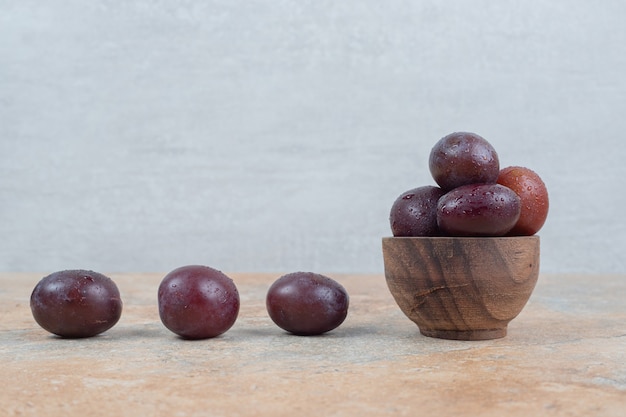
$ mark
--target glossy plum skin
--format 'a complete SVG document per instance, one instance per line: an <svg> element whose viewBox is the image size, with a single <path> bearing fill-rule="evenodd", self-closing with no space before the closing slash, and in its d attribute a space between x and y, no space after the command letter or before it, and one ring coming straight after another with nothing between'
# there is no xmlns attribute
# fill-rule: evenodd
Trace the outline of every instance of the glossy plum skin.
<svg viewBox="0 0 626 417"><path fill-rule="evenodd" d="M95 336L108 330L118 322L121 316L122 308L122 303L119 290L112 279L96 271L80 270L68 270L55 272L41 279L32 292L30 299L30 306L35 321L44 329L49 332L65 338L83 338Z"/></svg>
<svg viewBox="0 0 626 417"><path fill-rule="evenodd" d="M240 305L240 297L234 281L220 271L207 266L197 265L188 265L173 270L164 277L158 289L158 305L160 319L166 328L184 339L204 339L211 338L221 335L233 326L238 316Z"/></svg>
<svg viewBox="0 0 626 417"><path fill-rule="evenodd" d="M435 182L446 192L463 185L482 183L496 183L500 169L498 155L492 145L479 135L468 132L455 132L444 137L435 144L431 151L429 159L429 168Z"/></svg>
<svg viewBox="0 0 626 417"><path fill-rule="evenodd" d="M276 325L284 330L293 334L302 336L317 335L333 330L343 323L348 313L349 297L346 289L333 279L319 274L308 272L295 272L284 275L275 281L269 289L266 298L266 305L269 316Z"/></svg>
<svg viewBox="0 0 626 417"><path fill-rule="evenodd" d="M520 216L520 199L514 191L500 184L471 184L459 187L447 193L439 200L437 208L437 220L440 229L448 236L504 236L513 228Z"/></svg>
<svg viewBox="0 0 626 417"><path fill-rule="evenodd" d="M397 237L436 236L440 234L437 224L437 203L439 198L445 194L439 187L429 186L422 186L402 193L395 201L392 206L390 213L390 224L393 235Z"/></svg>
<svg viewBox="0 0 626 417"><path fill-rule="evenodd" d="M548 192L545 184L538 174L528 168L515 166L502 169L498 178L497 182L511 189L520 197L521 203L521 211L519 219L513 228L509 231L508 235L515 236L528 236L536 234L543 226L546 220L549 209L549 201Z"/></svg>

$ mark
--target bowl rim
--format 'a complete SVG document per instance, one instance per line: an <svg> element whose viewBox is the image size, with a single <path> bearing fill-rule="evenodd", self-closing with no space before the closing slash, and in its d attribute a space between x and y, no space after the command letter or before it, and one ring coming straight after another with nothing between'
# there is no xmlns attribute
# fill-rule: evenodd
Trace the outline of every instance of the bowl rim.
<svg viewBox="0 0 626 417"><path fill-rule="evenodd" d="M490 236L383 236L382 239L385 240L464 240L468 241L473 240L519 240L530 239L528 240L540 239L540 235L531 235L529 236L498 236L494 237Z"/></svg>

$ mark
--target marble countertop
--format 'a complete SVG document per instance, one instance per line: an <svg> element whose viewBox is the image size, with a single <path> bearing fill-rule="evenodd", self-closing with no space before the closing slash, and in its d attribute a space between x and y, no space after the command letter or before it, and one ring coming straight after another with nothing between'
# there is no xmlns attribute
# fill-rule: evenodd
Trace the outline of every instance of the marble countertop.
<svg viewBox="0 0 626 417"><path fill-rule="evenodd" d="M417 327L402 314L389 293L382 275L329 275L344 285L351 297L348 318L339 328L322 336L304 337L287 334L272 323L265 310L265 293L279 274L231 273L241 295L241 308L238 320L228 332L213 340L183 341L165 329L158 318L156 290L164 274L142 273L107 274L117 282L125 305L120 323L101 335L90 339L66 340L52 336L37 326L30 312L28 297L43 273L1 273L0 280L0 380L5 381L0 393L0 407L11 416L157 416L284 416L300 415L355 416L451 415L512 416L546 415L553 416L626 416L626 275L541 275L531 299L520 315L509 324L508 335L502 339L474 342L433 339L421 335Z"/></svg>

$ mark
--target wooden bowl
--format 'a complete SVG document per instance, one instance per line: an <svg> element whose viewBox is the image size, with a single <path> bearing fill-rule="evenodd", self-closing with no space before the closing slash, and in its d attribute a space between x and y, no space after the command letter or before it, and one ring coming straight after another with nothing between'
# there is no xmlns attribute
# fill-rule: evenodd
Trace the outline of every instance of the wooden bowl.
<svg viewBox="0 0 626 417"><path fill-rule="evenodd" d="M508 323L519 314L529 299L537 281L539 269L540 240L538 236L519 237L387 237L382 239L385 274L388 287L396 302L405 315L418 325L420 332L426 336L446 339L465 340L483 340L500 338L506 336Z"/></svg>

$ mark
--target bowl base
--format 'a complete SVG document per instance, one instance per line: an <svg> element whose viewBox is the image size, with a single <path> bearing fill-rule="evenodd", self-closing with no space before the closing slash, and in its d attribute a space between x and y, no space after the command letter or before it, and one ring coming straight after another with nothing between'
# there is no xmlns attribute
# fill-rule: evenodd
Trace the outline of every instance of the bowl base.
<svg viewBox="0 0 626 417"><path fill-rule="evenodd" d="M425 336L435 338L455 340L471 341L488 340L502 338L506 336L507 332L507 327L495 329L462 330L448 330L426 329L420 329L420 333Z"/></svg>

